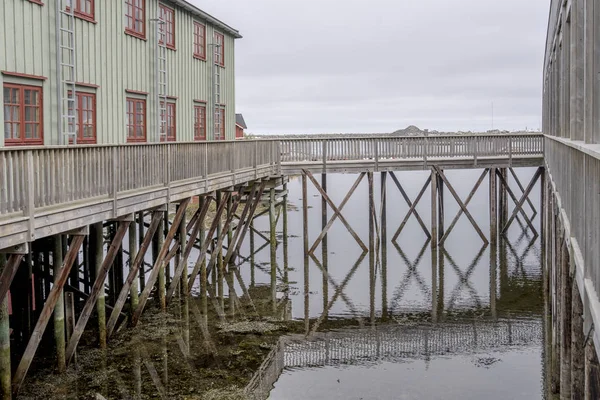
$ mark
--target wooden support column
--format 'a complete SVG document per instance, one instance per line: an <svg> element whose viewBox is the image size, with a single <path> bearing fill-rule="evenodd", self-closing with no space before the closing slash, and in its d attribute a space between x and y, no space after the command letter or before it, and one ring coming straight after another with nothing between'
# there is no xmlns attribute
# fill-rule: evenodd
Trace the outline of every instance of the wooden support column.
<svg viewBox="0 0 600 400"><path fill-rule="evenodd" d="M585 347L585 400L596 400L600 398L600 366L598 358L592 338L589 338Z"/></svg>
<svg viewBox="0 0 600 400"><path fill-rule="evenodd" d="M132 264L127 278L124 283L123 287L116 302L107 324L106 329L108 338L111 336L115 328L122 309L126 301L130 291L131 284L136 277L141 265L143 269L143 262L147 251L150 246L153 237L163 216L161 211L153 211L151 223L143 238L142 243ZM147 286L143 289L146 290Z"/></svg>
<svg viewBox="0 0 600 400"><path fill-rule="evenodd" d="M139 299L139 303L132 316L131 321L132 326L135 326L139 320L147 301L151 291L156 281L160 276L160 272L163 271L163 277L162 286L159 280L159 297L161 309L166 311L166 299L164 275L165 260L171 244L185 213L190 200L190 197L182 201L167 235L166 239L160 241L161 246L146 286ZM159 230L159 235L162 236L164 232ZM160 293L162 293L162 298L160 297Z"/></svg>
<svg viewBox="0 0 600 400"><path fill-rule="evenodd" d="M380 237L381 243L381 269L382 291L382 319L386 320L388 318L387 283L387 172L381 172L381 210L380 225L381 233Z"/></svg>
<svg viewBox="0 0 600 400"><path fill-rule="evenodd" d="M12 399L11 384L11 358L10 335L10 329L8 305L8 297L3 296L0 305L0 398L7 400ZM0 253L0 272L4 277L4 272L7 268L7 260L5 254Z"/></svg>
<svg viewBox="0 0 600 400"><path fill-rule="evenodd" d="M322 232L326 233L322 236L321 245L321 251L323 271L322 272L322 288L323 306L324 310L323 317L324 321L328 319L328 312L325 311L326 306L329 299L328 268L328 237L327 232L329 228L327 227L328 223L328 207L326 199L321 195L321 214L322 212L321 224ZM321 176L321 185L324 191L327 192L327 175L324 170Z"/></svg>
<svg viewBox="0 0 600 400"><path fill-rule="evenodd" d="M368 218L369 216L369 282L370 304L370 319L372 326L375 326L376 321L375 304L375 230L374 226L375 218L374 191L373 172L368 172L367 174L369 203Z"/></svg>
<svg viewBox="0 0 600 400"><path fill-rule="evenodd" d="M270 234L270 257L271 271L270 276L271 294L271 298L273 311L276 311L277 295L277 253L276 255L277 248L276 227L275 202L275 188L271 188L269 198L269 212Z"/></svg>
<svg viewBox="0 0 600 400"><path fill-rule="evenodd" d="M54 311L54 333L56 349L57 363L57 369L59 373L64 373L66 370L65 347L65 334L64 311L64 295L62 289L57 293L57 299ZM54 286L57 286L57 281L61 275L61 271L63 268L63 242L66 238L61 235L56 235L54 238L53 261L53 266ZM76 259L77 254L75 254L73 260Z"/></svg>
<svg viewBox="0 0 600 400"><path fill-rule="evenodd" d="M137 228L134 215L134 220L130 223L128 231L129 247L129 260L128 264L130 268L137 255L138 240L137 233ZM134 279L132 283L130 288L130 292L131 310L135 309L139 302L139 288L138 279Z"/></svg>
<svg viewBox="0 0 600 400"><path fill-rule="evenodd" d="M438 176L437 188L438 198L438 244L441 240L445 233L445 226L444 221L445 223L444 199L444 183L441 177L442 176Z"/></svg>
<svg viewBox="0 0 600 400"><path fill-rule="evenodd" d="M224 288L222 272L223 261L221 247L217 246L215 242L213 242L212 252L210 260L208 265L212 264L211 260L215 259L216 261L217 269L214 268L210 271L208 266L206 270L212 272L217 279L217 294L219 301L219 305L222 311L224 308ZM219 204L224 203L226 210L226 205L231 194L229 192L227 197L224 201L222 198L222 191L217 191L216 195L217 203ZM223 224L220 215L217 219L217 226L216 233L218 238L222 237ZM212 239L212 235L208 237Z"/></svg>
<svg viewBox="0 0 600 400"><path fill-rule="evenodd" d="M560 266L561 264L561 279L562 283L561 292L561 314L562 324L560 356L561 366L560 397L565 400L571 398L571 315L572 309L571 305L572 291L572 278L570 274L570 264L568 248L565 240L563 239L562 245Z"/></svg>
<svg viewBox="0 0 600 400"><path fill-rule="evenodd" d="M92 264L91 266L95 273L96 281L101 269L102 264L104 257L104 248L103 227L103 223L100 222L95 224L91 225L90 236L90 244L92 251L93 259L91 260ZM106 324L105 292L104 287L105 279L102 283L101 289L98 294L96 305L98 324L99 345L102 349L106 348L107 343Z"/></svg>
<svg viewBox="0 0 600 400"><path fill-rule="evenodd" d="M308 207L307 178L306 171L303 171L302 176L302 190L303 212L303 233L304 255L304 312L305 332L307 335L310 331L310 313L309 302L310 298L309 279L309 248L308 225Z"/></svg>
<svg viewBox="0 0 600 400"><path fill-rule="evenodd" d="M490 241L493 248L497 245L497 236L498 232L497 217L497 206L498 194L497 189L496 168L490 168L489 173L489 202L490 206L489 210L490 218Z"/></svg>
<svg viewBox="0 0 600 400"><path fill-rule="evenodd" d="M138 233L139 245L138 249L142 247L145 236L144 229L145 226L144 221L144 213L143 211L138 214ZM139 271L139 279L136 280L139 281L139 288L138 292L144 290L145 286L145 268L142 262L141 268L140 266ZM134 256L131 260L135 260ZM131 269L131 262L130 267Z"/></svg>
<svg viewBox="0 0 600 400"><path fill-rule="evenodd" d="M153 239L153 270L157 265L159 260L159 256L165 242L164 237L165 224L164 223L164 215L159 224L157 229L157 233ZM166 298L165 289L166 285L165 276L165 271L163 267L160 267L158 271L158 284L157 291L160 309L164 312L166 309ZM148 286L151 287L155 284L148 282ZM147 291L148 287L146 287L144 291ZM168 204L166 207L168 208ZM132 320L133 322L133 315ZM138 305L139 308L139 302Z"/></svg>
<svg viewBox="0 0 600 400"><path fill-rule="evenodd" d="M498 168L499 174L503 179L506 185L500 185L500 190L498 210L498 216L499 226L503 227L506 223L508 216L508 192L507 190L509 179L507 171L507 168Z"/></svg>
<svg viewBox="0 0 600 400"><path fill-rule="evenodd" d="M100 267L97 271L96 278L89 297L87 299L68 344L66 352L66 359L69 363L76 350L77 345L84 331L88 321L93 311L94 305L104 291L104 286L109 269L111 268L119 250L122 246L122 242L126 232L131 227L130 222L124 221L120 221L117 230L110 245L106 256L101 263ZM106 327L104 329L104 346L106 346Z"/></svg>
<svg viewBox="0 0 600 400"><path fill-rule="evenodd" d="M437 193L438 183L437 174L435 168L432 168L431 173L431 244L432 248L437 248L439 239L438 234L438 228L437 199Z"/></svg>
<svg viewBox="0 0 600 400"><path fill-rule="evenodd" d="M28 344L14 375L12 384L13 388L13 393L18 393L33 359L53 311L62 293L62 291L68 277L74 261L80 249L83 242L83 235L74 235L73 239L65 257L63 264L55 278L54 285L51 290Z"/></svg>
<svg viewBox="0 0 600 400"><path fill-rule="evenodd" d="M254 235L253 218L251 215L250 228L250 241L249 239L250 245L250 287L254 287L255 285L255 271L256 267L255 256L255 240Z"/></svg>
<svg viewBox="0 0 600 400"><path fill-rule="evenodd" d="M572 399L584 399L585 393L585 336L583 326L583 305L577 283L574 281L572 285L572 309L571 332L571 393Z"/></svg>

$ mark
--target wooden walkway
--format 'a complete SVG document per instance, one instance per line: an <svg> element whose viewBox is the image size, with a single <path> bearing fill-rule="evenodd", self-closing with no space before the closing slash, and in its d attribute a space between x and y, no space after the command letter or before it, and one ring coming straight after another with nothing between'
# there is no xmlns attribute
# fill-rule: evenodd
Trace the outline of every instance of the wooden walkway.
<svg viewBox="0 0 600 400"><path fill-rule="evenodd" d="M206 193L261 179L279 178L283 175L298 174L303 170L332 173L424 169L434 165L440 168L485 168L491 166L541 166L543 162L543 134L524 135L431 136L427 137L342 136L338 138L270 139L246 141L98 146L15 148L0 148L0 250L126 215Z"/></svg>

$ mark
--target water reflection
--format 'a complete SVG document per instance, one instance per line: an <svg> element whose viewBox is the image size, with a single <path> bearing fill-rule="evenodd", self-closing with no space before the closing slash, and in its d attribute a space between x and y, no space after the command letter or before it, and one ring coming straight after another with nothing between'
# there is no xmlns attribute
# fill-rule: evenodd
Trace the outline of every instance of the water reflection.
<svg viewBox="0 0 600 400"><path fill-rule="evenodd" d="M541 240L523 219L537 223L535 209L517 218L507 237L489 245L483 244L467 219L456 220L442 247L434 248L427 228L430 204L421 182L431 182L430 174L398 174L390 181L375 176L373 186L363 177L341 175L320 183L328 188L328 201L312 186L302 205L300 180L289 182L289 195L274 205L275 211L255 219L235 261L221 266L217 260L202 263L200 278L192 288L193 298L179 295L166 314L147 313L140 327L121 332L112 343L109 354L90 349L82 353L75 373L60 377L41 378L27 389L23 397L55 393L54 398L178 398L200 399L217 386L241 392L269 353L274 361L266 380L254 382L268 393L283 371L271 395L274 399L318 398L481 398L485 386L488 399L541 397L542 331L542 297ZM467 197L473 218L484 231L489 226L485 188ZM478 171L447 172L452 182L480 177ZM379 382L364 393L357 383L370 379ZM447 204L445 214L450 216L460 212L458 205ZM309 222L307 232L314 242L304 239L303 213ZM368 187L382 187L382 181L388 190L375 191L369 202ZM403 228L389 240L386 226ZM459 196L464 198L470 187L455 186ZM284 333L292 334L282 345L277 339ZM405 192L391 190L401 180ZM530 207L540 199L532 194ZM339 204L338 212L332 212L331 205ZM278 228L271 235L270 224Z"/></svg>

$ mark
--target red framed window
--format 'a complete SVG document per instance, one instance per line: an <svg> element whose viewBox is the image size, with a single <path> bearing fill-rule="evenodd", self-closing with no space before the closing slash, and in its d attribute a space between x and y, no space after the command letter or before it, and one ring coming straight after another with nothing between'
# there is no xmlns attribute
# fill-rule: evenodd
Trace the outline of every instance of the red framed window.
<svg viewBox="0 0 600 400"><path fill-rule="evenodd" d="M225 116L226 112L224 107L219 107L216 109L215 116L215 121L217 121L215 125L215 140L225 140Z"/></svg>
<svg viewBox="0 0 600 400"><path fill-rule="evenodd" d="M84 19L93 21L95 14L95 0L71 0L71 3L74 3L75 7L74 12L75 15Z"/></svg>
<svg viewBox="0 0 600 400"><path fill-rule="evenodd" d="M78 106L77 113L77 143L86 144L91 144L96 143L96 95L91 93L76 92Z"/></svg>
<svg viewBox="0 0 600 400"><path fill-rule="evenodd" d="M145 25L145 0L125 0L125 29L126 33L130 34L137 37L145 39L146 32Z"/></svg>
<svg viewBox="0 0 600 400"><path fill-rule="evenodd" d="M166 117L162 115L163 111L161 111L161 116L161 120L164 119L166 123L166 127L163 129L166 129L166 141L176 141L176 104L167 102L166 107ZM161 141L165 141L165 137L161 137Z"/></svg>
<svg viewBox="0 0 600 400"><path fill-rule="evenodd" d="M197 22L194 22L194 57L205 60L206 58L206 26Z"/></svg>
<svg viewBox="0 0 600 400"><path fill-rule="evenodd" d="M4 111L4 136L6 145L39 145L43 144L43 103L42 88L33 86L8 84L4 84L3 89Z"/></svg>
<svg viewBox="0 0 600 400"><path fill-rule="evenodd" d="M126 98L127 116L127 142L146 142L146 100L133 98Z"/></svg>
<svg viewBox="0 0 600 400"><path fill-rule="evenodd" d="M216 32L214 33L215 53L215 63L219 65L223 66L225 65L224 52L224 35L220 33Z"/></svg>
<svg viewBox="0 0 600 400"><path fill-rule="evenodd" d="M160 24L160 33L161 31L160 42L162 44L166 44L167 48L175 49L175 10L162 4L159 5L160 13L160 17L164 23Z"/></svg>
<svg viewBox="0 0 600 400"><path fill-rule="evenodd" d="M201 141L206 140L206 105L194 105L194 140Z"/></svg>

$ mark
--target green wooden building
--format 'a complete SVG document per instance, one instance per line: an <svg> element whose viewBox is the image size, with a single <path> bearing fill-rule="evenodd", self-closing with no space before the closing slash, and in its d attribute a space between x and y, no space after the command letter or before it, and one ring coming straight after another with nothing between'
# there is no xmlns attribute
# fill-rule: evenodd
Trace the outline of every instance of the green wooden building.
<svg viewBox="0 0 600 400"><path fill-rule="evenodd" d="M236 30L184 0L2 0L0 6L0 83L3 88L3 106L0 111L4 134L0 138L0 146L114 144L167 141L187 142L197 140L233 140L235 136L235 39L242 37Z"/></svg>

